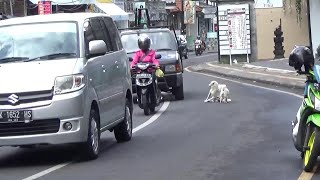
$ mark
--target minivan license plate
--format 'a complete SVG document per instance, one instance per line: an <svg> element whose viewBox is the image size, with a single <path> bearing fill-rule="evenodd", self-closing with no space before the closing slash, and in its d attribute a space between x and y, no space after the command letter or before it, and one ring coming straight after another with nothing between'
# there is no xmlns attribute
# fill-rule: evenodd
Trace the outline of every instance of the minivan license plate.
<svg viewBox="0 0 320 180"><path fill-rule="evenodd" d="M30 110L20 110L2 111L0 109L0 123L11 122L27 122L32 121L32 111Z"/></svg>

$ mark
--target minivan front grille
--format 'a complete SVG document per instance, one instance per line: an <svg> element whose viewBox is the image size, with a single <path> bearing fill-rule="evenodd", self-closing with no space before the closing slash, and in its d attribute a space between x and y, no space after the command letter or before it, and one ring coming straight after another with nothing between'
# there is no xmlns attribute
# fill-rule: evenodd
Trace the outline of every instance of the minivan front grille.
<svg viewBox="0 0 320 180"><path fill-rule="evenodd" d="M50 100L52 100L53 96L53 90L46 90L44 91L36 91L30 92L14 93L0 94L0 105L15 105L30 103L41 101ZM19 100L14 104L13 104L10 102L9 101L9 97L16 94L15 99Z"/></svg>
<svg viewBox="0 0 320 180"><path fill-rule="evenodd" d="M52 133L56 133L59 131L60 125L60 119L47 119L43 120L36 120L32 121L29 123L20 122L12 123L0 123L0 137L10 136L29 135L43 134Z"/></svg>

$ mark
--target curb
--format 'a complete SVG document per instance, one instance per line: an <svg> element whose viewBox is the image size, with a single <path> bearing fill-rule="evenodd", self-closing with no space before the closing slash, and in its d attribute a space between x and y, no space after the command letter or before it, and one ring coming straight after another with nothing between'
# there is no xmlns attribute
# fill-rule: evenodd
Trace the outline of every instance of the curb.
<svg viewBox="0 0 320 180"><path fill-rule="evenodd" d="M304 90L304 85L297 85L286 83L285 84L280 82L274 81L265 80L254 78L240 76L229 74L227 74L211 70L207 69L201 68L198 70L190 66L189 68L193 71L197 72L201 72L218 75L221 76L229 77L233 78L242 79L246 80L253 81L265 84L274 85L287 88L291 88Z"/></svg>

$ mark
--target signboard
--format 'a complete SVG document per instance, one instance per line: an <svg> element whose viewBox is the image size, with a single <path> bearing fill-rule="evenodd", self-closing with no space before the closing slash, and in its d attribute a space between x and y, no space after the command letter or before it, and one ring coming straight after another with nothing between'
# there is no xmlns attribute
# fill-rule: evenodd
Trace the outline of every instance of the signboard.
<svg viewBox="0 0 320 180"><path fill-rule="evenodd" d="M196 6L196 2L194 1L187 0L183 2L185 3L184 6L184 24L195 24L196 10L195 11Z"/></svg>
<svg viewBox="0 0 320 180"><path fill-rule="evenodd" d="M163 21L167 21L167 13L165 8L166 6L166 2L164 1L148 1L150 2L146 2L146 7L149 11L148 10L151 22L152 21L157 20Z"/></svg>
<svg viewBox="0 0 320 180"><path fill-rule="evenodd" d="M232 49L239 49L239 50L248 48L247 47L246 40L247 42L246 22L246 12L245 8L240 8L242 9L228 9L227 11L228 27L228 31L229 47Z"/></svg>
<svg viewBox="0 0 320 180"><path fill-rule="evenodd" d="M250 41L250 25L249 8L249 4L240 4L238 5L220 5L218 14L219 28L219 37L220 53L221 55L240 54L251 54Z"/></svg>
<svg viewBox="0 0 320 180"><path fill-rule="evenodd" d="M50 1L39 1L38 4L38 13L39 15L52 14L52 2Z"/></svg>
<svg viewBox="0 0 320 180"><path fill-rule="evenodd" d="M283 0L255 0L255 8L282 8L283 6Z"/></svg>
<svg viewBox="0 0 320 180"><path fill-rule="evenodd" d="M134 2L134 5L133 10L135 10L137 8L142 8L140 7L145 8L146 7L145 2Z"/></svg>

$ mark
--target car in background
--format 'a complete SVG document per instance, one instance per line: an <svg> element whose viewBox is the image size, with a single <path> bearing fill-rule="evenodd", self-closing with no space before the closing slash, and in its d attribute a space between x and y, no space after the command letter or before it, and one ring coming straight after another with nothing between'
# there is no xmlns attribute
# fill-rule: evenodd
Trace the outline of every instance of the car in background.
<svg viewBox="0 0 320 180"><path fill-rule="evenodd" d="M138 39L141 34L147 34L151 40L151 49L155 50L157 54L161 54L161 59L159 59L160 67L164 73L164 77L158 79L158 84L161 91L167 92L171 92L175 96L176 100L184 100L183 77L183 65L181 57L179 51L177 42L174 34L167 28L151 28L149 29L139 29L125 30L121 31L121 39L123 46L131 60L131 62L135 52L139 50L138 43ZM135 93L135 83L134 79L132 80L133 86L133 90Z"/></svg>
<svg viewBox="0 0 320 180"><path fill-rule="evenodd" d="M94 13L63 13L61 14L39 15L8 19L0 22L0 146L10 146L31 147L39 145L74 143L79 145L85 159L94 159L98 157L100 146L100 134L104 131L114 131L115 137L118 142L129 141L132 136L132 89L130 69L127 55L123 47L117 30L112 18L104 14Z"/></svg>

